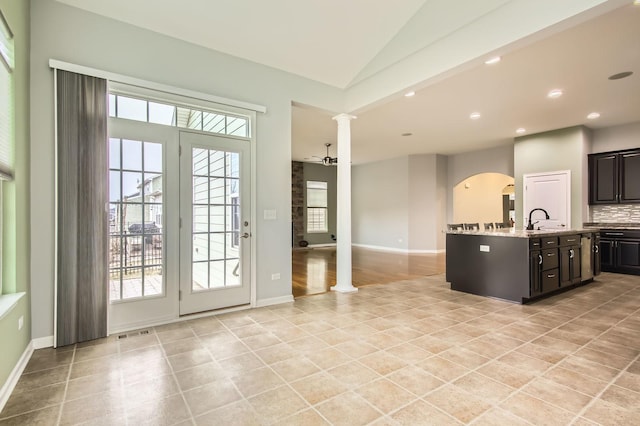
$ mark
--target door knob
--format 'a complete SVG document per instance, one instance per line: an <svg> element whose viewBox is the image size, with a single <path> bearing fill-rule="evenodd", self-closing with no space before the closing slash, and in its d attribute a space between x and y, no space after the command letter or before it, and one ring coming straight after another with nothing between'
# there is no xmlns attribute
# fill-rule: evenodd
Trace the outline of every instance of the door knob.
<svg viewBox="0 0 640 426"><path fill-rule="evenodd" d="M246 232L242 234L241 237L241 238L245 238L245 239L250 237L250 234Z"/></svg>

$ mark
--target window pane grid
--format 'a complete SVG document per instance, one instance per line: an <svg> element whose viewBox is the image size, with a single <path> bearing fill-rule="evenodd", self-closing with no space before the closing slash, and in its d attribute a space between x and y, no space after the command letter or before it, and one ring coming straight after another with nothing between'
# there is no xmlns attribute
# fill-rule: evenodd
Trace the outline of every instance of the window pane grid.
<svg viewBox="0 0 640 426"><path fill-rule="evenodd" d="M160 295L164 293L163 268L163 248L162 225L163 205L162 144L111 138L109 142L110 162L109 190L110 208L110 255L109 259L110 281L110 299L114 301Z"/></svg>
<svg viewBox="0 0 640 426"><path fill-rule="evenodd" d="M213 112L175 105L168 104L111 93L109 93L109 116L170 126L241 137L250 138L250 128L248 118L226 114L219 112Z"/></svg>
<svg viewBox="0 0 640 426"><path fill-rule="evenodd" d="M307 190L306 195L307 219L307 233L313 233L328 232L328 213L327 182L319 181L306 181Z"/></svg>
<svg viewBox="0 0 640 426"><path fill-rule="evenodd" d="M239 155L236 153L198 148L192 148L193 178L192 213L193 217L192 232L192 291L196 292L205 290L239 285L238 272L239 252L240 202L237 192L239 180L235 175L239 175Z"/></svg>

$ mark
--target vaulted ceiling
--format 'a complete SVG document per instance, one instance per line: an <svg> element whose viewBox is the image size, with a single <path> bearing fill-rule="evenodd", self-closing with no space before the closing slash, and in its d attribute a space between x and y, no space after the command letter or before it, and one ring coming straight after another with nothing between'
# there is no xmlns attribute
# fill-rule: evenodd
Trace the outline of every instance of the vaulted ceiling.
<svg viewBox="0 0 640 426"><path fill-rule="evenodd" d="M353 162L359 163L418 153L451 154L513 142L516 128L523 127L529 134L583 123L596 128L640 120L640 48L640 6L632 6L632 0L442 0L348 0L301 1L297 0L235 0L231 1L189 0L176 1L160 0L57 0L79 8L343 89L345 94L344 111L325 112L310 106L296 104L293 109L292 159L301 160L324 154L324 143L335 143L336 127L330 116L337 112L353 112L359 117L352 124ZM635 71L632 76L615 82L606 77L624 71ZM547 99L548 90L562 88L565 94L557 99ZM482 62L492 55L502 55L502 62L489 66ZM588 113L598 111L602 117L592 121L585 119ZM402 95L410 89L417 93L409 99ZM472 121L468 116L477 111L482 117Z"/></svg>

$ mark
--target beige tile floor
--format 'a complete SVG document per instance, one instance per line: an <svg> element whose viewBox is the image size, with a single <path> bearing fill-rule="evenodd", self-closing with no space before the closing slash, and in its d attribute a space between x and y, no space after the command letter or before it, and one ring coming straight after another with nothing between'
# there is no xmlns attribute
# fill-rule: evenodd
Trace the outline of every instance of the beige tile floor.
<svg viewBox="0 0 640 426"><path fill-rule="evenodd" d="M640 277L604 273L594 283L531 305L522 306L451 291L442 275L415 280L363 287L355 294L330 293L298 299L293 303L152 328L149 333L118 340L116 336L72 347L36 351L0 417L0 424L200 425L400 425L463 425L639 425L640 417Z"/></svg>

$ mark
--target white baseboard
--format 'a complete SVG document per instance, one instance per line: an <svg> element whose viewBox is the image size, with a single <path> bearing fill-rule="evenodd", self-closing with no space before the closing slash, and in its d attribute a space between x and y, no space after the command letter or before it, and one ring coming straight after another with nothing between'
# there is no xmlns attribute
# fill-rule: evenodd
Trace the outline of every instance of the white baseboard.
<svg viewBox="0 0 640 426"><path fill-rule="evenodd" d="M2 411L22 374L32 355L34 350L33 341L28 344L13 370L0 390L0 412Z"/></svg>
<svg viewBox="0 0 640 426"><path fill-rule="evenodd" d="M256 307L263 307L286 303L294 302L294 299L292 295L287 296L276 297L274 298L263 299L256 301Z"/></svg>
<svg viewBox="0 0 640 426"><path fill-rule="evenodd" d="M323 243L319 244L310 244L306 247L310 248L314 248L331 247L336 247L336 243Z"/></svg>
<svg viewBox="0 0 640 426"><path fill-rule="evenodd" d="M38 338L32 340L31 344L33 345L33 349L35 350L44 348L53 347L54 341L54 340L53 336L48 336L44 337Z"/></svg>
<svg viewBox="0 0 640 426"><path fill-rule="evenodd" d="M438 254L443 253L447 250L443 249L429 250L414 250L395 248L380 246L361 244L352 244L352 246L357 247L373 250L392 252L398 253L409 254Z"/></svg>

